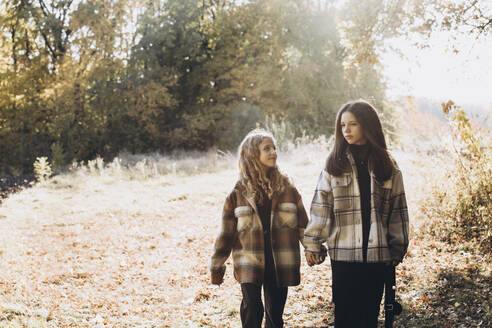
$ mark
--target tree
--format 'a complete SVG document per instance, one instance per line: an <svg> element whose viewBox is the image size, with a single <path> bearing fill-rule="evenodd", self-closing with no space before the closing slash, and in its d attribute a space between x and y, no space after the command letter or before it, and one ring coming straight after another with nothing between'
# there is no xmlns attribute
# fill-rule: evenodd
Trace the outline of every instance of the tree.
<svg viewBox="0 0 492 328"><path fill-rule="evenodd" d="M328 0L257 0L245 1L223 0L141 0L136 2L127 0L36 1L11 0L0 6L0 63L0 145L2 152L0 163L3 171L16 167L30 171L35 158L52 154L61 167L61 161L88 160L98 155L110 158L125 149L132 152L169 151L177 148L204 149L218 145L228 147L235 143L229 135L233 126L242 127L237 138L268 116L291 122L297 135L307 132L312 135L331 133L335 113L342 103L354 97L365 97L381 103L384 98L384 89L377 64L377 47L381 42L379 33L363 34L382 15L356 10L357 3L349 2L349 7L335 6L336 1ZM248 124L239 124L238 119L249 117ZM340 26L341 22L351 22L346 26Z"/></svg>
<svg viewBox="0 0 492 328"><path fill-rule="evenodd" d="M484 0L467 0L455 1L447 0L443 1L429 0L415 0L411 2L409 14L419 17L416 26L417 31L428 35L436 30L446 30L470 34L476 37L481 37L488 34L492 29L492 9L489 2Z"/></svg>

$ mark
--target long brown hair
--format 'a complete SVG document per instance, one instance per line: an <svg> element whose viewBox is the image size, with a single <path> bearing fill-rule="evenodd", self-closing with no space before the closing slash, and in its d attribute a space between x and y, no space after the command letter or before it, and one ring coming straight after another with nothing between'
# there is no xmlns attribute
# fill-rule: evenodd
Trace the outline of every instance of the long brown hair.
<svg viewBox="0 0 492 328"><path fill-rule="evenodd" d="M271 139L276 147L276 140L270 132L262 129L254 129L245 136L238 149L239 159L239 179L241 183L246 189L248 194L253 196L256 202L262 204L264 199L261 190L270 198L275 194L279 194L284 191L289 182L288 178L280 172L277 165L270 169L267 174L265 170L262 170L262 165L259 160L260 156L259 144L266 138Z"/></svg>
<svg viewBox="0 0 492 328"><path fill-rule="evenodd" d="M393 162L388 152L382 126L375 108L367 102L362 100L348 102L339 109L336 120L335 129L335 139L334 146L327 160L326 167L327 172L334 176L338 176L350 170L350 164L346 156L346 152L349 144L344 138L341 126L341 117L343 113L347 111L353 114L361 127L363 135L366 139L370 149L368 161L368 167L375 174L377 181L383 181L388 180L391 176L395 167Z"/></svg>

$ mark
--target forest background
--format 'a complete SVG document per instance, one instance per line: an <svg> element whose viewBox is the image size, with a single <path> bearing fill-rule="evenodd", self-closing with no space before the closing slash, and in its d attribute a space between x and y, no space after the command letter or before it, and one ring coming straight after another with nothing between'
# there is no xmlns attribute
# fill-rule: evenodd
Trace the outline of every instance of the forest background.
<svg viewBox="0 0 492 328"><path fill-rule="evenodd" d="M171 0L165 1L91 0L35 1L9 0L0 5L0 150L0 175L17 175L30 172L37 157L46 156L55 168L60 169L73 162L90 160L98 156L108 160L124 151L129 153L170 152L177 149L204 150L214 147L223 150L233 150L247 130L268 120L289 125L291 137L328 135L332 133L335 114L340 105L350 99L364 98L371 101L386 117L390 130L395 104L388 100L380 58L388 40L396 36L409 35L408 43L420 43L424 47L428 46L421 37L443 29L454 30L473 38L487 36L490 31L490 15L485 1L448 2L425 0L389 1L287 1Z"/></svg>

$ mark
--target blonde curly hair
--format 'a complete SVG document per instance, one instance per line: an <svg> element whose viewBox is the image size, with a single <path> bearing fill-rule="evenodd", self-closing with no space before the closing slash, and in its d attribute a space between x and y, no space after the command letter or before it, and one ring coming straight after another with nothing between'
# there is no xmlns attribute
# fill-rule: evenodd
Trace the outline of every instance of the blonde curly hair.
<svg viewBox="0 0 492 328"><path fill-rule="evenodd" d="M259 144L266 138L271 139L276 147L276 141L272 134L266 130L257 128L248 133L243 140L238 148L239 160L239 180L246 189L248 194L253 197L257 203L262 204L264 200L262 191L271 199L273 195L282 193L290 183L289 179L279 169L277 165L270 170L268 170L268 174L263 170L260 161L260 153Z"/></svg>

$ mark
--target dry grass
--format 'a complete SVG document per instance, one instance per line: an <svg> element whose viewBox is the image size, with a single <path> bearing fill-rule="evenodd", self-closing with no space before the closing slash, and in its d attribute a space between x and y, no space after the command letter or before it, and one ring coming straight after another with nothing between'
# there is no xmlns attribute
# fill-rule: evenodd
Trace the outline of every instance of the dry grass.
<svg viewBox="0 0 492 328"><path fill-rule="evenodd" d="M174 172L168 160L156 156L106 164L95 162L11 196L0 207L0 327L239 327L240 287L232 278L230 259L223 286L217 287L209 285L208 264L225 196L232 189L237 175L232 155L206 155L193 159L175 159ZM413 238L407 259L398 268L399 294L406 311L398 322L398 327L446 327L447 321L455 327L492 326L490 312L464 318L461 313L467 313L492 306L492 295L478 296L472 293L491 281L491 264L470 250L459 253L418 233L419 226L426 224L426 219L420 214L419 205L428 194L433 170L440 170L427 154L397 150L394 154L403 172L408 196ZM333 319L329 262L312 268L302 263L302 285L290 289L284 317L288 327L322 327ZM326 143L319 142L302 145L279 157L279 165L292 179L302 194L305 205L309 207L317 177L328 152ZM455 295L468 282L472 283L469 294ZM439 289L446 281L453 289Z"/></svg>

